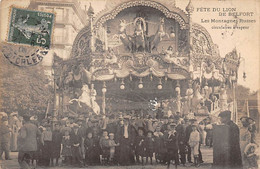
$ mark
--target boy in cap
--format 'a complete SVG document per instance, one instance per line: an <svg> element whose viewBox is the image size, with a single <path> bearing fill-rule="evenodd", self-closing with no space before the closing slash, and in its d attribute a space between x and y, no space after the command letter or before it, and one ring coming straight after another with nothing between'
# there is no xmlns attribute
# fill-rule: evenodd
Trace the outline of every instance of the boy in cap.
<svg viewBox="0 0 260 169"><path fill-rule="evenodd" d="M108 162L109 156L109 147L108 143L109 139L107 130L103 130L102 135L99 142L100 147L102 151L102 162L104 162L106 164Z"/></svg>
<svg viewBox="0 0 260 169"><path fill-rule="evenodd" d="M115 140L114 139L114 133L109 133L109 136L108 145L110 149L109 150L109 162L112 163L113 163L115 159L114 158L115 154L115 150L116 146L119 146L119 143L116 144Z"/></svg>
<svg viewBox="0 0 260 169"><path fill-rule="evenodd" d="M148 158L150 158L150 163L152 166L152 160L154 149L154 139L152 138L153 134L153 132L152 131L148 131L148 132L143 144L144 144L144 147L146 159L146 165L148 162Z"/></svg>
<svg viewBox="0 0 260 169"><path fill-rule="evenodd" d="M193 155L194 159L194 163L197 168L199 165L198 154L199 156L199 151L200 135L198 131L197 132L197 127L194 123L192 126L192 132L190 134L189 140L189 144L191 148L191 151Z"/></svg>
<svg viewBox="0 0 260 169"><path fill-rule="evenodd" d="M161 130L160 126L157 126L154 133L153 132L154 138L154 144L155 158L157 163L160 162L162 162L163 157L165 152L165 148L163 140L163 133L159 130Z"/></svg>
<svg viewBox="0 0 260 169"><path fill-rule="evenodd" d="M139 163L140 163L140 157L141 155L142 163L143 165L144 149L144 142L145 138L144 133L144 128L140 127L138 129L138 136L136 136L134 145L135 149L136 162Z"/></svg>
<svg viewBox="0 0 260 169"><path fill-rule="evenodd" d="M67 127L67 129L64 129L64 136L62 137L62 141L61 154L64 158L64 163L67 164L71 164L72 153L71 148L72 144L70 136L70 131Z"/></svg>

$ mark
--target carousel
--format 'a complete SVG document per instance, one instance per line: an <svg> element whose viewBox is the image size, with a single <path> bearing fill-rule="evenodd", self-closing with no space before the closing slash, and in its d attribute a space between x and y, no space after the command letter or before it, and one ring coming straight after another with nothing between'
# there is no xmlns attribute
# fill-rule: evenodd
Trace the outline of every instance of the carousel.
<svg viewBox="0 0 260 169"><path fill-rule="evenodd" d="M235 49L221 58L217 45L213 43L210 35L205 28L196 23L192 22L192 14L194 9L191 0L187 5L185 11L177 7L172 3L162 0L157 2L147 0L129 1L117 1L107 5L105 10L96 14L90 4L88 11L88 25L81 30L76 37L73 46L70 59L62 60L54 58L54 65L56 74L57 94L59 98L59 114L69 113L76 114L107 114L117 111L136 110L155 111L162 110L166 116L179 112L183 115L203 117L211 115L217 115L220 111L229 109L234 113L234 104L228 104L226 90L235 86L240 59Z"/></svg>

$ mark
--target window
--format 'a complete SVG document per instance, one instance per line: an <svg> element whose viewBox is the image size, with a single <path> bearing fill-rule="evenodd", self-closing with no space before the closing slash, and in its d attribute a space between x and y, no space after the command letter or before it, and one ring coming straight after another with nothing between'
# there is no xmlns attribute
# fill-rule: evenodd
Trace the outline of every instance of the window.
<svg viewBox="0 0 260 169"><path fill-rule="evenodd" d="M63 41L63 29L61 28L55 28L54 33L54 43L62 43Z"/></svg>
<svg viewBox="0 0 260 169"><path fill-rule="evenodd" d="M56 21L60 22L64 21L64 9L59 8L55 8L56 16Z"/></svg>

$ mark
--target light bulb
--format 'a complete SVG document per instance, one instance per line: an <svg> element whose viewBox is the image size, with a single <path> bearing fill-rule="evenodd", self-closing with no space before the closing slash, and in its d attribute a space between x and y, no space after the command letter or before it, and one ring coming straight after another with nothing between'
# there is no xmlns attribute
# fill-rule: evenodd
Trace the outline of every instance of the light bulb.
<svg viewBox="0 0 260 169"><path fill-rule="evenodd" d="M138 88L142 89L143 88L143 84L141 83L139 83L138 86Z"/></svg>
<svg viewBox="0 0 260 169"><path fill-rule="evenodd" d="M123 85L120 85L120 89L124 90L125 89L125 85L121 84Z"/></svg>
<svg viewBox="0 0 260 169"><path fill-rule="evenodd" d="M207 90L208 90L208 86L204 86L204 89Z"/></svg>
<svg viewBox="0 0 260 169"><path fill-rule="evenodd" d="M176 87L175 90L175 91L179 93L180 91L180 87Z"/></svg>
<svg viewBox="0 0 260 169"><path fill-rule="evenodd" d="M171 34L170 32L170 37L173 38L175 37L175 33L173 31Z"/></svg>
<svg viewBox="0 0 260 169"><path fill-rule="evenodd" d="M105 93L107 92L107 89L106 88L102 88L102 92Z"/></svg>
<svg viewBox="0 0 260 169"><path fill-rule="evenodd" d="M160 90L162 89L162 85L160 84L156 87Z"/></svg>

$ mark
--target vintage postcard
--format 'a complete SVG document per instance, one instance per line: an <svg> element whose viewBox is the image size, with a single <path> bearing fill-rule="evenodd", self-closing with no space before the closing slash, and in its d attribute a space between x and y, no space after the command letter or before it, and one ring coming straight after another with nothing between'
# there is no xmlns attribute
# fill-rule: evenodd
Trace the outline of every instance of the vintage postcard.
<svg viewBox="0 0 260 169"><path fill-rule="evenodd" d="M145 168L149 169L168 168L236 169L249 168L258 168L259 161L260 125L259 101L260 43L260 0L22 0L2 0L0 6L0 169L58 168L119 168Z"/></svg>

